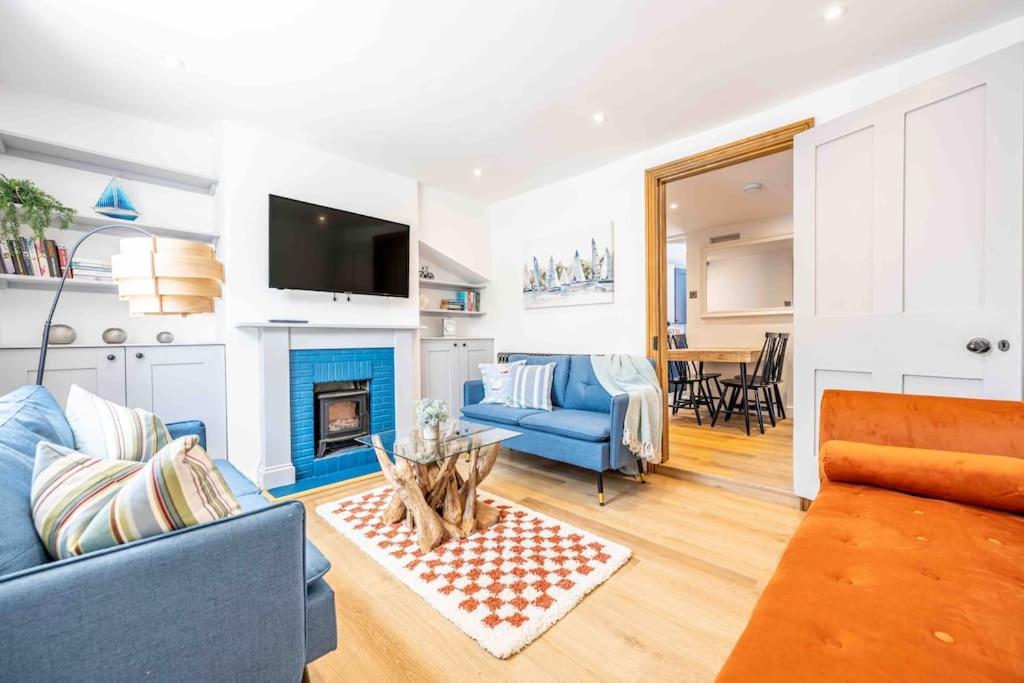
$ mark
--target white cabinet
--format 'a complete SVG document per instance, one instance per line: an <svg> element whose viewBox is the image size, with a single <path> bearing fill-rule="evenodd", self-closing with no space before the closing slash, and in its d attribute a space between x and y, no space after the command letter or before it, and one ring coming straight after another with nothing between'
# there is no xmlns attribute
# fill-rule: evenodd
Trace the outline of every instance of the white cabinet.
<svg viewBox="0 0 1024 683"><path fill-rule="evenodd" d="M494 363L494 345L492 339L469 338L434 338L421 340L421 395L426 398L442 399L448 401L452 417L458 416L463 403L463 386L466 381L480 379L479 363Z"/></svg>
<svg viewBox="0 0 1024 683"><path fill-rule="evenodd" d="M207 431L207 450L213 458L226 458L226 401L224 347L211 345L207 346L153 346L128 348L125 360L125 379L127 405L147 409L167 422L197 418L205 423Z"/></svg>
<svg viewBox="0 0 1024 683"><path fill-rule="evenodd" d="M125 346L68 348L52 347L48 349L44 383L63 409L71 385L76 384L101 397L121 404L125 404ZM0 350L0 396L23 385L35 383L39 354L38 349L19 348Z"/></svg>
<svg viewBox="0 0 1024 683"><path fill-rule="evenodd" d="M121 404L150 410L167 422L189 419L203 420L207 429L207 451L215 458L226 457L226 403L224 347L220 345L186 346L165 346L52 347L48 350L44 383L63 409L71 385L76 384L101 397ZM37 348L0 349L0 395L23 385L34 384L39 352Z"/></svg>

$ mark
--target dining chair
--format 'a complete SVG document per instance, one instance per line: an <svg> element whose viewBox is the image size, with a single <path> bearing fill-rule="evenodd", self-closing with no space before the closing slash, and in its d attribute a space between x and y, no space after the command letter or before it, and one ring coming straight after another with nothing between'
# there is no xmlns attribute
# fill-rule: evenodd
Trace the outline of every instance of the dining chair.
<svg viewBox="0 0 1024 683"><path fill-rule="evenodd" d="M686 361L669 361L669 389L673 397L671 405L673 415L677 414L679 408L688 408L693 410L698 425L702 427L702 419L700 413L700 406L706 406L712 419L716 416L715 400L710 391L709 380L698 371L697 365ZM686 333L668 335L668 347L678 349L687 348Z"/></svg>
<svg viewBox="0 0 1024 683"><path fill-rule="evenodd" d="M724 411L724 421L728 421L740 407L748 415L752 406L755 410L761 434L765 433L762 405L768 413L772 426L776 425L775 415L769 392L775 377L775 367L778 350L780 346L780 333L767 332L754 368L747 382L746 394L744 396L742 379L737 377L721 381L729 395L723 394L718 407L719 415ZM766 401L762 404L761 395L766 396ZM749 393L753 391L753 401Z"/></svg>

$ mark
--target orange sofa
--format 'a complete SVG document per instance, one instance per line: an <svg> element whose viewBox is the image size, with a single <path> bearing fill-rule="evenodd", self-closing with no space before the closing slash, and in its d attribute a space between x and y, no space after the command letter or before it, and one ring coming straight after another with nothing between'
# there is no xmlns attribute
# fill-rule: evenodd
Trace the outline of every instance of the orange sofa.
<svg viewBox="0 0 1024 683"><path fill-rule="evenodd" d="M785 551L746 628L718 677L717 681L901 681L1024 681L1024 482L1024 403L828 390L822 398L819 447L821 490Z"/></svg>

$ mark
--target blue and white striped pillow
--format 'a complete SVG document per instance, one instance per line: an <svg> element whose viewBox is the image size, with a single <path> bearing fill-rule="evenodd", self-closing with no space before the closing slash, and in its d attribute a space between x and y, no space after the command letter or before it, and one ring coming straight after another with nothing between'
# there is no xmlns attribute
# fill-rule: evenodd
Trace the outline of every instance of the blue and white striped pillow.
<svg viewBox="0 0 1024 683"><path fill-rule="evenodd" d="M531 408L552 411L551 393L555 363L549 363L541 365L525 365L515 368L515 372L509 406L519 408Z"/></svg>

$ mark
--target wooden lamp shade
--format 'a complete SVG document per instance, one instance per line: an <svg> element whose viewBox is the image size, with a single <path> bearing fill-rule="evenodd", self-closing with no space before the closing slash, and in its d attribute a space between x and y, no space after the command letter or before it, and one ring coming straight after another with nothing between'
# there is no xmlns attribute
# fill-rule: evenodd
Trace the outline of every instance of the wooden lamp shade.
<svg viewBox="0 0 1024 683"><path fill-rule="evenodd" d="M112 257L112 278L118 284L119 299L129 302L129 315L187 315L214 312L213 299L221 297L221 285L224 281L224 265L216 259L213 247L209 244L170 238L143 237L121 239L120 252Z"/></svg>

